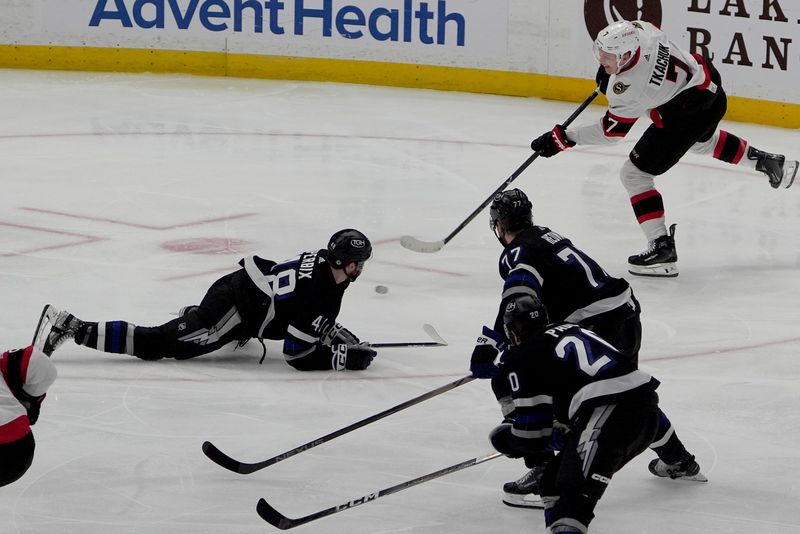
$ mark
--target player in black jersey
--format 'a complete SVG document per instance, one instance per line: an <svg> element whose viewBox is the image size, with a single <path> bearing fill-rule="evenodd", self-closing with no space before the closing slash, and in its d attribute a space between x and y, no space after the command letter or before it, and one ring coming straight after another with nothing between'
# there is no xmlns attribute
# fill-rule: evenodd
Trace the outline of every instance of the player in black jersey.
<svg viewBox="0 0 800 534"><path fill-rule="evenodd" d="M633 365L637 365L642 332L639 304L626 280L610 276L589 256L578 248L567 238L546 227L533 225L532 206L526 195L520 189L511 189L496 195L490 207L490 227L504 247L499 263L499 272L504 281L501 300L493 330L485 326L472 355L470 368L473 375L480 378L492 378L492 386L505 417L513 410L508 380L494 362L509 341L503 334L503 312L510 301L522 295L532 295L541 300L547 308L553 320L574 323L595 332L629 358ZM668 418L662 412L659 432L652 446L665 467L679 465L683 472L695 475L699 467L677 436ZM541 472L540 459L526 459L526 464L531 470L519 480L504 485L504 502L512 506L540 506L536 497L537 477ZM655 466L650 470L658 476L664 476L654 470Z"/></svg>
<svg viewBox="0 0 800 534"><path fill-rule="evenodd" d="M71 337L79 344L105 352L129 354L149 361L164 358L187 359L211 352L233 341L244 342L252 338L283 340L283 356L291 366L299 370L362 370L368 367L376 353L367 343L363 343L351 332L336 322L345 290L361 273L365 263L371 257L372 247L368 238L358 230L344 229L332 235L326 249L304 252L289 260L280 263L254 256L240 260L241 268L217 280L209 289L199 305L184 307L176 319L155 327L141 327L125 321L95 322L81 321L66 311L59 311L48 304L43 311L35 338L41 340L41 350L49 355L60 343Z"/></svg>
<svg viewBox="0 0 800 534"><path fill-rule="evenodd" d="M545 523L551 533L566 534L586 534L596 505L616 472L650 445L657 433L659 422L658 397L655 391L660 382L638 368L633 361L595 333L570 322L558 321L550 324L546 308L536 296L519 294L507 301L504 314L505 333L511 344L503 363L515 407L513 422L505 422L491 431L490 440L498 451L511 457L542 456L549 459L544 470L540 488L545 510ZM553 449L560 451L550 460ZM555 420L562 423L555 428Z"/></svg>

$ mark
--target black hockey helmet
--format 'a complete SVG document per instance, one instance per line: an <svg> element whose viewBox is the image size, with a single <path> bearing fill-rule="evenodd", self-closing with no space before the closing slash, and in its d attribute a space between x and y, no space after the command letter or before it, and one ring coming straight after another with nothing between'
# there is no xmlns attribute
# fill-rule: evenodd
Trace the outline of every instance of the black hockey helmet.
<svg viewBox="0 0 800 534"><path fill-rule="evenodd" d="M368 238L360 231L353 229L343 229L332 235L327 248L329 260L335 268L342 269L349 263L353 262L362 264L372 256L372 245Z"/></svg>
<svg viewBox="0 0 800 534"><path fill-rule="evenodd" d="M516 297L507 303L504 310L503 317L504 330L508 340L514 343L516 338L523 340L532 334L542 330L549 324L549 316L546 308L539 298L533 295L524 294Z"/></svg>
<svg viewBox="0 0 800 534"><path fill-rule="evenodd" d="M532 226L532 204L522 190L516 188L501 192L495 195L490 208L490 228L496 235L497 223L499 223L503 231L518 231Z"/></svg>

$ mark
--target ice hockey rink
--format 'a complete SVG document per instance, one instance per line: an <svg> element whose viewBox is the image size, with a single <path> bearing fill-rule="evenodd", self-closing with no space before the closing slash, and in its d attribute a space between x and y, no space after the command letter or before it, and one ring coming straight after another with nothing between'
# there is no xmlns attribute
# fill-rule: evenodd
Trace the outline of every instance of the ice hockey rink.
<svg viewBox="0 0 800 534"><path fill-rule="evenodd" d="M492 451L486 435L501 418L487 381L474 381L248 476L235 474L209 462L200 449L206 439L241 461L264 460L466 375L474 338L494 318L501 285L495 264L501 249L481 214L437 254L417 254L399 246L402 234L433 241L445 237L530 155L529 141L570 115L577 104L519 98L349 85L176 76L0 71L0 293L0 337L4 350L29 344L42 307L49 302L87 320L126 320L143 325L158 325L203 296L207 287L249 253L278 260L321 247L335 230L355 226L374 240L374 255L361 278L347 291L339 320L363 339L375 342L426 341L422 325L430 322L449 343L448 347L384 349L366 372L297 372L283 362L278 342L269 342L263 365L258 342L189 360L150 362L92 351L68 342L53 355L60 372L34 428L37 446L33 467L18 483L0 489L0 533L277 533L254 512L261 496L288 517L304 516ZM648 473L649 450L618 473L598 506L591 533L800 533L800 362L800 189L771 190L765 176L691 154L657 183L677 230L680 276L674 279L643 279L626 275L626 258L646 246L616 173L644 125L642 120L629 140L613 147L579 147L549 160L539 159L514 183L532 198L536 221L568 236L612 273L628 277L643 307L642 368L661 379L661 403L710 480L708 485L657 479ZM545 533L542 511L509 508L500 501L502 484L526 472L520 460L500 458L298 527L295 531L340 534ZM800 132L738 123L723 125L761 149L800 156ZM604 108L592 105L575 124L598 119Z"/></svg>

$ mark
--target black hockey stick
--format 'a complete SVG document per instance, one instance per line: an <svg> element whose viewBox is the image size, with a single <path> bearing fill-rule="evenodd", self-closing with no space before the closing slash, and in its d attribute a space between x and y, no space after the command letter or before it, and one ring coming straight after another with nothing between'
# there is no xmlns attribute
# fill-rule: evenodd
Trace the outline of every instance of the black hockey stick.
<svg viewBox="0 0 800 534"><path fill-rule="evenodd" d="M259 462L251 463L241 462L230 457L221 451L209 441L205 441L202 446L203 453L215 463L231 471L241 474L249 474L260 470L312 448L332 440L338 437L429 399L456 388L475 379L473 375L468 375L454 381L371 416L273 457Z"/></svg>
<svg viewBox="0 0 800 534"><path fill-rule="evenodd" d="M472 221L485 207L491 203L495 195L503 191L523 172L538 158L540 152L534 152L526 161L487 198L463 221L448 235L444 239L436 241L423 241L411 236L402 236L400 242L403 247L416 252L425 253L434 253L440 250L456 235ZM600 92L598 87L567 119L562 125L566 127L571 124L578 115L584 111L597 96Z"/></svg>
<svg viewBox="0 0 800 534"><path fill-rule="evenodd" d="M474 466L501 456L498 451L481 457L476 457L426 475L363 496L344 503L309 515L294 519L285 516L276 510L263 498L259 499L256 510L260 517L274 526L282 530L286 530L354 507L403 490L439 477Z"/></svg>
<svg viewBox="0 0 800 534"><path fill-rule="evenodd" d="M448 344L438 333L432 325L428 324L424 324L422 329L435 341L415 342L393 342L371 343L369 345L370 347L379 348L408 347L448 346Z"/></svg>

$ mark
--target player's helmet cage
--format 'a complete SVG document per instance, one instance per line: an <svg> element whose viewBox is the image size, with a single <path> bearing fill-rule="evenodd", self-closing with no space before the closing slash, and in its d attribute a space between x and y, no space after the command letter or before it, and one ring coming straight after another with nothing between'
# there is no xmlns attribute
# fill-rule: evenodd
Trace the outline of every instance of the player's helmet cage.
<svg viewBox="0 0 800 534"><path fill-rule="evenodd" d="M518 189L512 189L496 194L490 207L490 228L497 236L498 230L498 222L503 231L518 231L532 226L532 204L527 197L524 192Z"/></svg>
<svg viewBox="0 0 800 534"><path fill-rule="evenodd" d="M338 269L343 269L348 263L355 262L361 267L372 256L372 245L368 238L360 231L353 229L343 229L332 235L327 248L329 261Z"/></svg>
<svg viewBox="0 0 800 534"><path fill-rule="evenodd" d="M599 32L594 42L593 48L595 57L599 62L600 58L600 51L615 55L617 60L617 67L621 69L629 61L634 57L636 52L640 47L639 33L636 24L630 21L622 20L611 24ZM631 54L627 59L623 56L627 53Z"/></svg>
<svg viewBox="0 0 800 534"><path fill-rule="evenodd" d="M518 296L507 302L503 314L503 324L506 337L513 342L516 337L523 340L532 334L541 331L550 323L547 309L538 297L526 294Z"/></svg>

